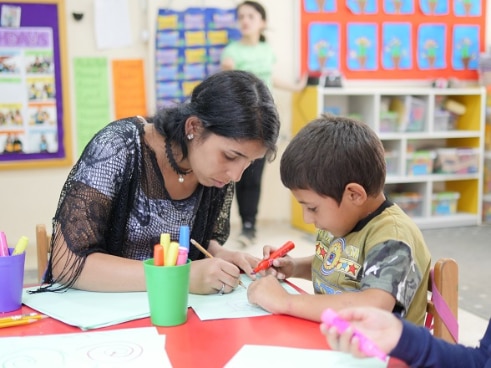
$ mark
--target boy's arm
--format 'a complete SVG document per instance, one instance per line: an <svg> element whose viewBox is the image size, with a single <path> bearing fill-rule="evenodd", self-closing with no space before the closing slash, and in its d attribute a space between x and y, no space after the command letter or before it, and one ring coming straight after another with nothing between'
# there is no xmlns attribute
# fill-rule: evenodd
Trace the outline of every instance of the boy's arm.
<svg viewBox="0 0 491 368"><path fill-rule="evenodd" d="M276 278L270 275L257 280L250 285L248 291L248 298L251 303L259 305L264 309L274 314L284 314L319 322L322 312L327 308L331 308L337 311L343 308L354 306L371 306L384 309L390 312L394 309L395 303L395 298L389 293L380 289L373 288L358 292L353 291L330 295L324 294L317 294L313 295L309 294L290 294L284 290Z"/></svg>

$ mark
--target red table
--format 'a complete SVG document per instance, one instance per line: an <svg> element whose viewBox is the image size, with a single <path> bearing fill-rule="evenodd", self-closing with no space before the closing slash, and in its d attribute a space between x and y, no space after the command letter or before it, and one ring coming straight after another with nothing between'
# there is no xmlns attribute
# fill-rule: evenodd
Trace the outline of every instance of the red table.
<svg viewBox="0 0 491 368"><path fill-rule="evenodd" d="M318 323L284 315L271 315L259 317L201 321L190 307L188 313L188 321L183 325L172 327L157 327L159 334L166 334L166 350L173 367L195 367L206 368L223 367L237 352L244 344L265 345L318 349L328 349L324 336L320 332ZM67 325L55 319L48 318L31 324L0 329L0 337L42 335L68 333L85 333L78 328ZM149 318L137 320L94 330L95 331L152 326ZM387 365L391 368L408 368L405 364L392 358ZM8 315L33 312L31 308L23 306L21 310L4 315Z"/></svg>

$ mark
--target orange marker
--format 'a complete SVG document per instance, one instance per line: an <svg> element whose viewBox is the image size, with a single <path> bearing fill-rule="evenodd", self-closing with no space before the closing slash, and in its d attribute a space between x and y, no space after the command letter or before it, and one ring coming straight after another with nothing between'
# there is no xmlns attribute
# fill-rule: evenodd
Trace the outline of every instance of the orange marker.
<svg viewBox="0 0 491 368"><path fill-rule="evenodd" d="M275 259L282 257L295 247L294 243L290 241L287 241L283 246L271 253L268 259L263 260L254 268L252 273L255 274L261 271L268 269L272 264Z"/></svg>
<svg viewBox="0 0 491 368"><path fill-rule="evenodd" d="M164 266L164 249L162 245L160 244L155 244L154 249L154 265L157 266Z"/></svg>

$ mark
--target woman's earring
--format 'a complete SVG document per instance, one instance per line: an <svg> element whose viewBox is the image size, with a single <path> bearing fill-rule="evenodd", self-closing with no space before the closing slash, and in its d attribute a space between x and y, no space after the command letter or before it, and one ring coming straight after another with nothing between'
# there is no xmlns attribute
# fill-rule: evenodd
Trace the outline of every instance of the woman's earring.
<svg viewBox="0 0 491 368"><path fill-rule="evenodd" d="M194 137L195 136L191 133L192 134L188 134L187 137L188 140L192 140Z"/></svg>

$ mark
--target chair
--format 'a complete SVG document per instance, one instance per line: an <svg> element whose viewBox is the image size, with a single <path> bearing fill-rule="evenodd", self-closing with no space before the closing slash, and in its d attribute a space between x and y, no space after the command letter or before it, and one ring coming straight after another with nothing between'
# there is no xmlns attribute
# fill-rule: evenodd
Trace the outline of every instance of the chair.
<svg viewBox="0 0 491 368"><path fill-rule="evenodd" d="M36 224L36 235L37 257L38 280L41 282L47 267L49 257L50 237L47 232L45 224Z"/></svg>
<svg viewBox="0 0 491 368"><path fill-rule="evenodd" d="M454 330L458 330L458 264L453 258L442 258L437 260L432 270L432 275L429 280L428 289L432 293L431 299L428 300L427 307L427 321L426 326L430 328L428 319L433 318L433 335L451 343L457 343L458 338L453 336L451 332L452 328L448 328L453 326ZM433 284L437 288L436 292L433 288ZM438 299L441 294L441 300ZM447 309L444 304L449 307ZM452 317L449 312L454 315ZM441 303L443 301L446 303Z"/></svg>

